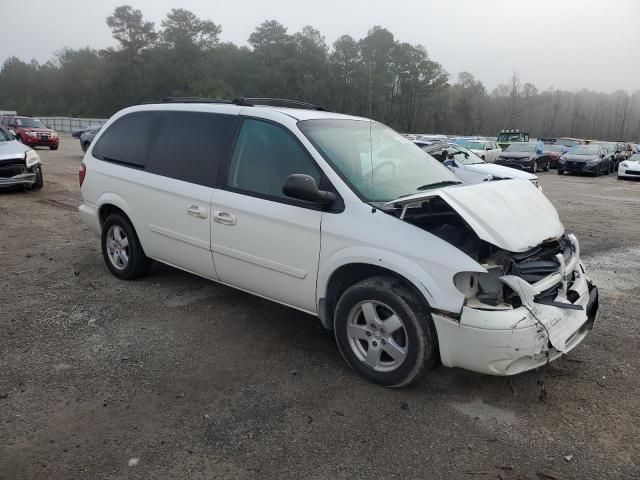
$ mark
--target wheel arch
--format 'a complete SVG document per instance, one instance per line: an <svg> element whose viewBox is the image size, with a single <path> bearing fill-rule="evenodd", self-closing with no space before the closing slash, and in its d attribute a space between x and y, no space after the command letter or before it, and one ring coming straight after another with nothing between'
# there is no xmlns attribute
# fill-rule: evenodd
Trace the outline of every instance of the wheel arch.
<svg viewBox="0 0 640 480"><path fill-rule="evenodd" d="M432 291L414 275L403 269L396 268L383 261L376 263L363 259L343 263L332 270L326 277L318 279L318 315L323 326L329 330L333 330L333 324L335 308L340 297L349 287L365 279L380 276L386 276L396 278L408 287L417 297L424 301L426 307L430 309L435 301Z"/></svg>

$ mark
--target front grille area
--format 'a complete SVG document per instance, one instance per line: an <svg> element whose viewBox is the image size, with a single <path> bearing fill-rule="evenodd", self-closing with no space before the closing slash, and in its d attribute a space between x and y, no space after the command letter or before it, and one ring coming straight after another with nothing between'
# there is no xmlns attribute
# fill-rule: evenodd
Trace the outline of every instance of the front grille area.
<svg viewBox="0 0 640 480"><path fill-rule="evenodd" d="M26 173L26 168L24 160L18 160L10 163L6 162L0 162L0 178L9 178L21 174Z"/></svg>
<svg viewBox="0 0 640 480"><path fill-rule="evenodd" d="M627 175L635 175L640 176L640 171L626 170L625 173Z"/></svg>
<svg viewBox="0 0 640 480"><path fill-rule="evenodd" d="M560 240L547 243L534 248L526 252L511 254L507 260L506 269L507 274L516 275L522 278L529 283L534 283L558 271L559 265L555 257L560 252L567 262L572 254L571 246L569 240L563 236Z"/></svg>

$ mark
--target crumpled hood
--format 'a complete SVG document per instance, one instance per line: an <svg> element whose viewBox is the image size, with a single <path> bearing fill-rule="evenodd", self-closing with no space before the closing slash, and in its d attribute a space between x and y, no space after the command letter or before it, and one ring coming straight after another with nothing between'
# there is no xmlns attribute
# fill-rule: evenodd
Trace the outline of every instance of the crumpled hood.
<svg viewBox="0 0 640 480"><path fill-rule="evenodd" d="M0 142L0 160L12 159L20 157L24 157L25 153L31 148L15 140L13 141Z"/></svg>
<svg viewBox="0 0 640 480"><path fill-rule="evenodd" d="M500 165L489 163L478 163L480 164L465 165L464 168L471 171L488 174L501 178L517 178L531 181L537 179L537 176L527 172L520 170Z"/></svg>
<svg viewBox="0 0 640 480"><path fill-rule="evenodd" d="M563 235L564 229L557 212L548 199L529 181L518 179L493 182L484 182L472 185L443 188L400 198L386 204L398 206L417 202L432 197L439 196L460 215L481 239L510 252L524 252L546 241L557 239Z"/></svg>

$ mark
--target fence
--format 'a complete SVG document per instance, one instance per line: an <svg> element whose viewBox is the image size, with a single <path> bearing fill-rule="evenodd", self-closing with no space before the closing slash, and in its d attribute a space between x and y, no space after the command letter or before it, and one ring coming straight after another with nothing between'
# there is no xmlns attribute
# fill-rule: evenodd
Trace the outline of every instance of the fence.
<svg viewBox="0 0 640 480"><path fill-rule="evenodd" d="M84 118L58 117L37 117L48 127L60 132L69 132L95 125L103 125L108 119Z"/></svg>

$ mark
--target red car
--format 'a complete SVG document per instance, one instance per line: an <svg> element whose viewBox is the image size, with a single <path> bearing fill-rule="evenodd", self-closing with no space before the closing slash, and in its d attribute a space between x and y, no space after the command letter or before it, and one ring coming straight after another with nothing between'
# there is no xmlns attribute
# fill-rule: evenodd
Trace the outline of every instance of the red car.
<svg viewBox="0 0 640 480"><path fill-rule="evenodd" d="M563 153L567 152L567 147L563 147L562 145L545 144L544 149L545 153L549 156L550 162L550 168L558 168L559 160Z"/></svg>
<svg viewBox="0 0 640 480"><path fill-rule="evenodd" d="M21 116L10 116L2 118L2 125L6 127L19 140L26 145L31 147L42 146L46 146L53 150L57 150L59 145L59 139L57 133L53 130L47 127L40 120L36 118Z"/></svg>

